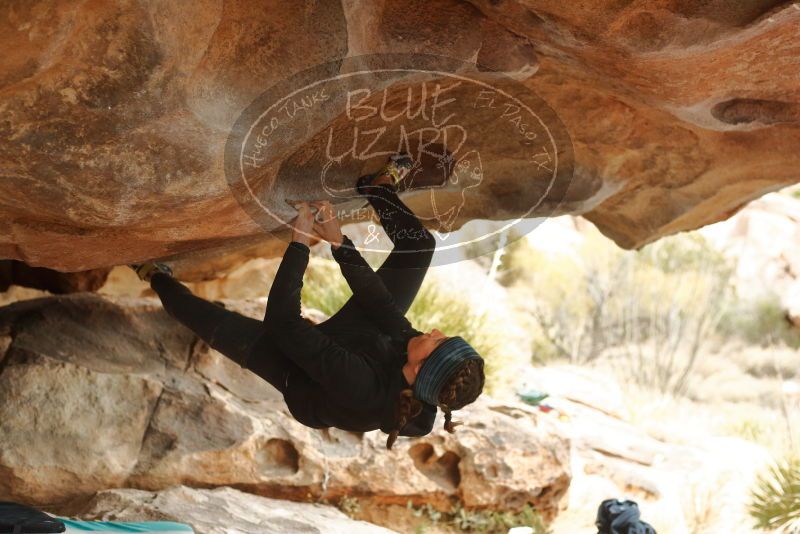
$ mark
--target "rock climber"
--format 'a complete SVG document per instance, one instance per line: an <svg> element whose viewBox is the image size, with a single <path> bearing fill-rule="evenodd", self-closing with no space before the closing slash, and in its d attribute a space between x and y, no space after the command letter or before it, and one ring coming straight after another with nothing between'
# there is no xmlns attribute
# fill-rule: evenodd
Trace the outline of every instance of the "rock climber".
<svg viewBox="0 0 800 534"><path fill-rule="evenodd" d="M398 436L422 436L431 432L438 407L444 412L444 428L451 433L460 422L453 422L451 412L475 401L484 387L484 359L460 335L448 336L434 327L428 334L414 329L405 316L422 283L435 248L435 239L397 195L414 160L405 154L392 157L380 172L358 178L355 191L368 199L393 244L393 250L377 271L372 269L341 229L329 201L297 203L298 215L292 220L293 234L270 288L264 321L252 319L197 296L173 277L171 268L164 263L150 262L130 266L156 291L166 311L214 349L263 378L282 393L291 415L303 425L318 429L330 427L361 432L379 429L388 434L386 449L390 449ZM300 299L303 276L308 264L312 231L330 244L332 253L354 295L335 315L316 325L300 315Z"/></svg>

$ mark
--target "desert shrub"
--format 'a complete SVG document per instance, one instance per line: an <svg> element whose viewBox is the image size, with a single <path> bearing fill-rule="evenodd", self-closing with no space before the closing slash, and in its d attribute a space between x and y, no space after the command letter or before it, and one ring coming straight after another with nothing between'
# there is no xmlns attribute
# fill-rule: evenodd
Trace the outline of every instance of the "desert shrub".
<svg viewBox="0 0 800 534"><path fill-rule="evenodd" d="M769 424L762 419L751 418L744 416L739 419L731 422L731 430L733 434L755 443L761 443L773 433L772 428Z"/></svg>
<svg viewBox="0 0 800 534"><path fill-rule="evenodd" d="M301 293L301 298L304 305L319 310L329 316L337 312L348 300L352 296L352 292L343 276L337 263L333 261L312 258L305 273Z"/></svg>
<svg viewBox="0 0 800 534"><path fill-rule="evenodd" d="M732 300L728 306L720 321L719 332L727 337L736 337L748 343L765 347L773 346L782 344L794 349L800 348L800 330L788 320L786 312L783 308L778 295L772 294L753 300Z"/></svg>
<svg viewBox="0 0 800 534"><path fill-rule="evenodd" d="M497 277L497 282L504 286L508 287L526 278L537 269L545 263L546 259L546 255L540 252L531 246L526 236L516 231L511 233L506 242L503 255L498 268Z"/></svg>
<svg viewBox="0 0 800 534"><path fill-rule="evenodd" d="M749 511L756 522L755 527L766 530L776 530L780 532L794 533L800 531L800 459L792 457L770 467L768 471L760 475L751 496Z"/></svg>
<svg viewBox="0 0 800 534"><path fill-rule="evenodd" d="M534 225L529 220L512 227L508 221L470 221L457 231L464 257L473 260L485 269L489 269L494 259L494 254L500 251L503 256L507 256L509 248L520 241L527 241L524 237L525 228Z"/></svg>
<svg viewBox="0 0 800 534"><path fill-rule="evenodd" d="M488 534L497 533L506 533L511 527L524 526L531 527L534 534L546 534L550 532L544 522L535 510L531 506L527 505L519 512L469 511L459 507L453 515L451 522L462 531Z"/></svg>
<svg viewBox="0 0 800 534"><path fill-rule="evenodd" d="M335 504L340 510L348 516L354 519L358 519L358 515L361 511L361 505L359 499L355 497L351 497L350 495L343 495Z"/></svg>
<svg viewBox="0 0 800 534"><path fill-rule="evenodd" d="M476 510L467 510L458 502L451 512L441 512L426 504L420 507L416 507L409 501L406 506L415 516L427 518L432 524L449 526L459 531L480 534L504 534L511 528L517 526L526 526L532 528L534 534L547 534L551 532L537 512L529 505L525 505L522 510L515 512L508 511ZM426 532L424 526L417 529L418 532Z"/></svg>
<svg viewBox="0 0 800 534"><path fill-rule="evenodd" d="M583 267L575 258L564 255L554 257L530 246L526 239L521 239L510 244L498 270L498 282L515 292L527 294L522 304L522 309L527 312L528 325L532 332L532 353L535 363L544 363L561 358L576 362L582 359L587 338L575 333L575 320L579 323L578 332L587 331L589 325L584 322L591 314L590 303L586 297L587 289Z"/></svg>
<svg viewBox="0 0 800 534"><path fill-rule="evenodd" d="M789 347L769 346L771 347L743 346L739 344L730 344L723 353L726 359L732 361L746 373L759 379L779 378L783 380L792 379L800 376L800 352Z"/></svg>
<svg viewBox="0 0 800 534"><path fill-rule="evenodd" d="M548 257L520 246L512 253L506 266L515 287L528 286L534 301L529 310L539 328L532 349L535 354L555 354L576 364L585 364L601 358L609 358L626 377L664 392L682 393L686 391L689 376L701 347L709 342L721 315L721 303L729 298L731 267L722 255L712 249L700 234L686 234L664 238L637 251L624 251L596 232L589 235L574 256Z"/></svg>

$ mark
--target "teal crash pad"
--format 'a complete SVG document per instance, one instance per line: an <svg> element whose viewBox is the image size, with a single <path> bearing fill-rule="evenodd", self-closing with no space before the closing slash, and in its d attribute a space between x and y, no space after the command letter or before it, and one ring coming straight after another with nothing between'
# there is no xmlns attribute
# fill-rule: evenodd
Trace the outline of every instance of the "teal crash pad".
<svg viewBox="0 0 800 534"><path fill-rule="evenodd" d="M541 391L535 390L530 390L523 393L518 393L518 396L525 402L530 405L536 406L540 405L543 400L549 396L549 394Z"/></svg>
<svg viewBox="0 0 800 534"><path fill-rule="evenodd" d="M104 533L110 534L115 533L156 533L160 534L187 533L194 533L193 529L187 525L175 522L161 521L137 522L113 522L91 521L78 521L61 518L57 518L65 524L67 534L73 533L74 534L85 532Z"/></svg>

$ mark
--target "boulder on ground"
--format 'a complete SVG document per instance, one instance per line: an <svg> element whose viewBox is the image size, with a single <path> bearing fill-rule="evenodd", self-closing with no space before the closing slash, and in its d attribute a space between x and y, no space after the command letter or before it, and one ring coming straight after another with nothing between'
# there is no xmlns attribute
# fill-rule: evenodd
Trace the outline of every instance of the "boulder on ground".
<svg viewBox="0 0 800 534"><path fill-rule="evenodd" d="M24 301L0 308L0 348L4 348L0 366L0 498L40 504L61 502L110 488L127 487L156 491L178 484L200 487L233 486L260 495L301 501L311 498L335 499L348 495L378 502L430 504L447 509L457 499L467 507L506 510L532 503L545 517L552 517L562 505L570 480L569 443L551 422L523 404L497 402L485 397L455 414L463 423L453 435L445 432L441 415L430 434L422 438L399 438L392 451L385 450L386 435L379 431L359 433L335 429L313 430L293 420L280 394L263 380L207 347L186 328L169 317L156 299L108 299L84 293ZM240 303L235 309L253 317L263 317L263 301Z"/></svg>
<svg viewBox="0 0 800 534"><path fill-rule="evenodd" d="M327 505L284 501L253 495L227 487L212 489L196 489L183 486L176 486L157 492L151 492L133 489L116 489L99 492L87 502L72 509L68 514L57 514L63 517L75 518L86 521L175 521L190 525L197 534L257 533L266 534L306 533L311 534L391 534L395 531L365 522L352 520L338 509Z"/></svg>

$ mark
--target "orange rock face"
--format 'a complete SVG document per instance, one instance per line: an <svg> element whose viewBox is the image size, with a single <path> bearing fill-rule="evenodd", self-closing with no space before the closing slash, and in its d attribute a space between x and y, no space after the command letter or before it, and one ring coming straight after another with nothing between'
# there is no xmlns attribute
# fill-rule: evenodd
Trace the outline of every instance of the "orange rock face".
<svg viewBox="0 0 800 534"><path fill-rule="evenodd" d="M498 72L521 84L550 107L570 141L570 174L556 200L530 212L531 196L542 194L538 184L520 171L520 155L509 137L490 131L481 142L491 145L482 184L452 221L454 229L474 218L495 219L580 212L623 247L637 247L664 235L725 219L754 197L798 181L800 169L800 6L768 0L690 2L671 0L552 2L541 0L402 0L297 2L200 0L190 3L97 1L9 1L0 4L0 216L0 257L64 271L79 271L156 258L184 259L243 249L282 250L266 231L286 232L280 219L271 226L255 220L241 206L226 179L226 142L245 109L267 90L306 68L367 54L434 54L467 63L476 74ZM327 193L322 183L285 173L285 162L313 162L323 131L319 112L304 133L283 140L259 169L260 196L287 218L284 197L321 198ZM376 164L374 158L340 170L333 181L343 184ZM411 77L374 82L396 97ZM409 204L424 210L422 192L409 195ZM342 123L343 115L328 111L331 126ZM457 194L439 198L444 205L459 203Z"/></svg>

